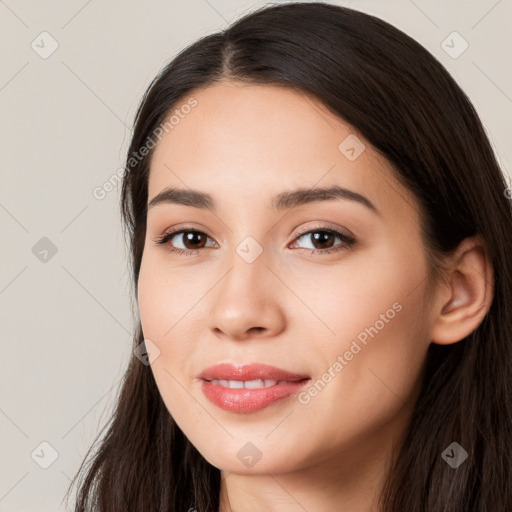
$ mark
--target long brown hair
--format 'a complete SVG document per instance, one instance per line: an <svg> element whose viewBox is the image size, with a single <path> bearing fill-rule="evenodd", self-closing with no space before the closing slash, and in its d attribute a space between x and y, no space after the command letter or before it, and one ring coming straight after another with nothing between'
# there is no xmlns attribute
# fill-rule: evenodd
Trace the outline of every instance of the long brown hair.
<svg viewBox="0 0 512 512"><path fill-rule="evenodd" d="M172 111L196 89L226 79L299 88L317 98L343 120L357 129L392 165L399 180L414 194L423 211L422 231L434 275L440 275L442 258L467 237L478 233L484 238L495 274L494 301L479 327L463 340L450 346L430 345L424 383L409 428L382 494L383 512L424 512L499 511L512 510L512 210L505 192L507 186L481 122L470 100L440 63L415 40L379 18L352 9L318 2L266 6L243 17L224 30L202 38L182 51L153 79L137 111L121 192L121 215L128 235L135 297L145 238L149 165L152 151L141 157L140 150ZM96 451L86 465L92 446L72 483L83 473L74 508L79 512L136 512L179 511L218 512L221 471L207 462L177 426L163 402L149 366L143 364L134 356L128 364L113 416L95 441ZM470 456L455 470L440 457L444 449L456 440ZM136 348L144 339L139 320L133 342Z"/></svg>

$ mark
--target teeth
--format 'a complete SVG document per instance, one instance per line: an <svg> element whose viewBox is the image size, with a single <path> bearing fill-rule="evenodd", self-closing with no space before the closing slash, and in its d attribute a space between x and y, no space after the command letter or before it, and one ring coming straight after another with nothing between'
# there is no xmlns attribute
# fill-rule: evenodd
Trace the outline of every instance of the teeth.
<svg viewBox="0 0 512 512"><path fill-rule="evenodd" d="M254 389L274 386L283 384L285 385L290 383L286 381L278 381L270 379L260 379L245 381L215 379L214 379L210 382L215 385L219 385L223 387L234 389L242 389L240 388Z"/></svg>
<svg viewBox="0 0 512 512"><path fill-rule="evenodd" d="M265 380L257 379L258 380L244 381L242 385L246 388L251 389L267 387L274 385L276 381Z"/></svg>

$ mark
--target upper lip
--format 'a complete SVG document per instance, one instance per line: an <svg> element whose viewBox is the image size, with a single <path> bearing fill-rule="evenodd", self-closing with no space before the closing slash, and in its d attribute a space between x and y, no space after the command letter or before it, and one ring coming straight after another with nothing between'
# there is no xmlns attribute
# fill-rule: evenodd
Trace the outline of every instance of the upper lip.
<svg viewBox="0 0 512 512"><path fill-rule="evenodd" d="M212 380L216 379L225 380L244 380L244 381L261 379L263 380L268 379L280 381L299 381L310 378L308 376L294 373L272 366L264 364L256 363L245 365L239 365L224 363L208 367L199 374L198 378L205 380Z"/></svg>

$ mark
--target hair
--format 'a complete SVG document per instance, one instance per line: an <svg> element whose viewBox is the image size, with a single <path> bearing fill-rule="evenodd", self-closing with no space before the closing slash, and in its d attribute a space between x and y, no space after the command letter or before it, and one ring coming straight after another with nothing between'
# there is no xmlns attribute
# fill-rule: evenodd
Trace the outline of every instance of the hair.
<svg viewBox="0 0 512 512"><path fill-rule="evenodd" d="M494 295L489 310L477 328L459 343L429 346L424 381L407 430L385 483L380 504L384 512L510 511L512 503L512 342L512 279L510 259L512 252L512 207L506 195L507 184L478 115L466 94L440 63L414 39L377 17L344 7L319 2L267 5L242 16L224 30L204 37L181 50L150 83L137 110L122 185L120 208L131 251L130 266L135 295L145 240L149 174L152 151L134 161L134 157L175 107L195 90L228 80L288 87L309 94L364 136L391 165L395 177L412 193L421 209L421 231L432 277L443 276L443 260L468 236L481 235L494 272ZM113 414L92 445L71 484L84 472L76 498L75 511L120 512L187 511L218 512L220 496L221 471L206 461L178 427L163 402L150 367L132 356L123 378ZM454 440L468 452L467 460L454 470L440 456ZM145 341L139 319L133 341L135 348ZM84 465L94 445L94 456Z"/></svg>

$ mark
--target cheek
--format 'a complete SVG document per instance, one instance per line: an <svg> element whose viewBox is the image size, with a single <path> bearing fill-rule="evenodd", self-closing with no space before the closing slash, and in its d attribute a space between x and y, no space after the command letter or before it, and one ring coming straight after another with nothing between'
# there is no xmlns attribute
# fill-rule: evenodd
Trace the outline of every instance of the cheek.
<svg viewBox="0 0 512 512"><path fill-rule="evenodd" d="M138 282L138 305L144 336L151 339L163 350L171 343L176 332L183 329L194 315L193 305L198 299L199 290L194 291L194 282L186 273L169 267L161 256L149 250L144 255L141 265Z"/></svg>
<svg viewBox="0 0 512 512"><path fill-rule="evenodd" d="M190 366L197 356L194 352L198 348L200 313L199 308L193 308L200 298L201 290L194 290L194 285L187 273L169 269L158 255L146 253L142 262L139 275L137 300L144 339L149 340L159 349L159 356L152 362L151 367L156 382L168 410L177 412L177 422L184 407L190 400L190 396L183 388L191 388L193 372Z"/></svg>
<svg viewBox="0 0 512 512"><path fill-rule="evenodd" d="M315 418L315 421L306 421L307 438L313 440L307 448L311 452L307 459L312 463L323 458L325 454L347 449L354 445L377 436L379 432L397 432L407 421L421 387L426 350L425 344L417 343L416 335L422 334L411 319L422 311L409 301L400 312L376 334L370 328L365 346L357 337L340 339L338 344L332 344L328 349L324 347L324 368L298 398L299 417Z"/></svg>
<svg viewBox="0 0 512 512"><path fill-rule="evenodd" d="M178 343L175 333L177 327L173 328L178 320L174 315L176 304L172 304L173 294L169 293L168 284L162 278L158 266L146 258L141 267L138 284L138 305L143 334L147 344L148 339L158 347L159 353L158 357L151 363L150 367L163 402L175 421L182 430L188 431L191 427L190 423L195 421L197 412L189 405L190 395L184 391L183 386L188 386L179 370L187 359L187 355L183 351L183 344ZM183 411L187 411L184 415Z"/></svg>
<svg viewBox="0 0 512 512"><path fill-rule="evenodd" d="M295 285L303 302L314 315L308 315L311 319L311 325L318 324L319 341L326 340L325 348L332 347L334 342L338 349L361 333L364 342L364 332L376 324L379 332L389 332L388 324L400 322L406 315L398 310L419 298L413 291L422 292L424 287L419 286L425 278L426 268L420 245L409 247L393 245L392 240L387 243L377 244L368 251L362 250L349 256L340 263L335 265L317 266L313 271L305 266L292 267L291 273L287 276L287 280ZM304 316L297 316L296 323L304 323ZM304 313L297 308L297 313Z"/></svg>
<svg viewBox="0 0 512 512"><path fill-rule="evenodd" d="M307 282L304 288L308 293L303 295L305 301L329 329L319 326L323 334L315 337L315 356L321 362L320 373L315 377L322 380L312 394L309 406L313 417L321 417L342 411L343 420L335 419L335 423L355 426L357 422L372 415L386 417L391 410L396 411L418 388L429 343L428 334L428 321L424 305L426 266L420 249L400 252L389 248L381 251L371 258L361 258L361 269L350 268L350 273L341 267L336 273L332 268L327 269L321 281L327 284L322 291L318 288L311 290Z"/></svg>

